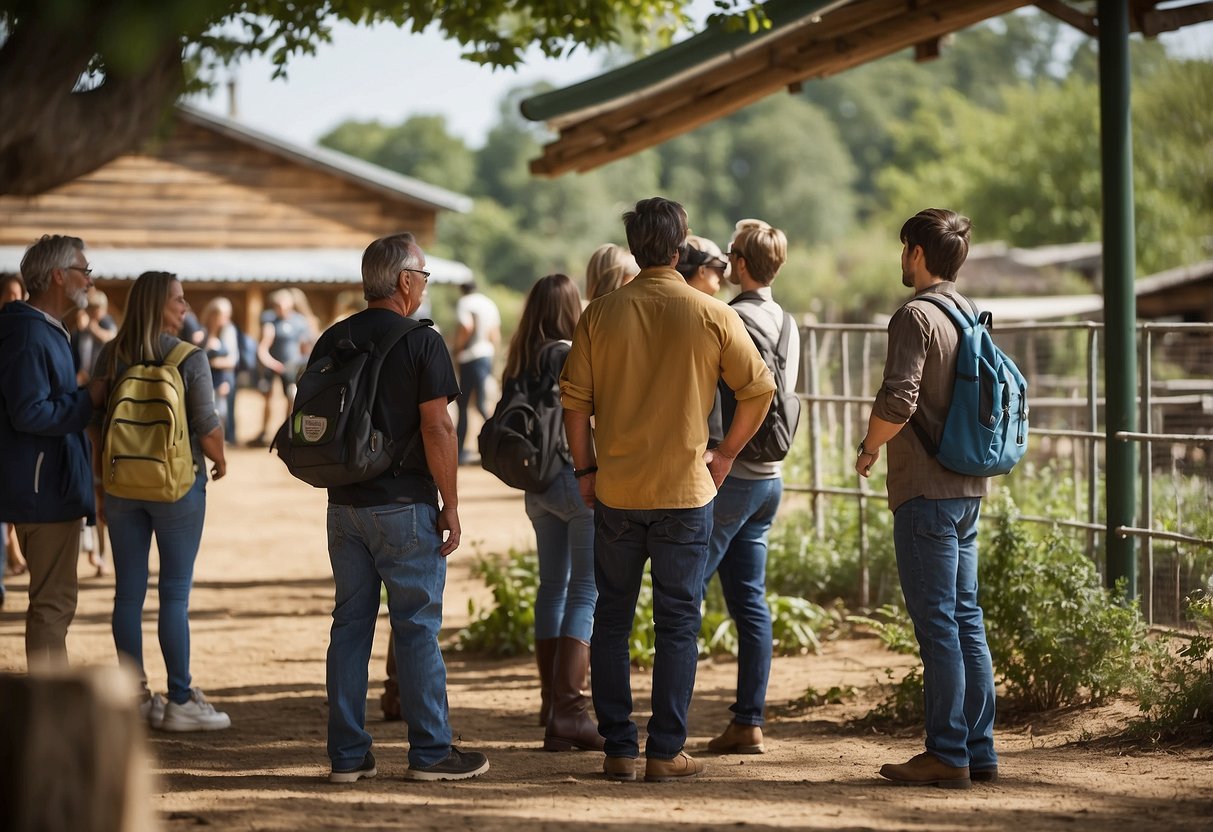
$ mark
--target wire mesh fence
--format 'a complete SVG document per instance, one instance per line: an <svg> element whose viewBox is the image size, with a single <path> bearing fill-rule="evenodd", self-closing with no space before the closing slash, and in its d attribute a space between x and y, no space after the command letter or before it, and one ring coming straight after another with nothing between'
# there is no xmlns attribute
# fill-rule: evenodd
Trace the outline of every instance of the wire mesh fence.
<svg viewBox="0 0 1213 832"><path fill-rule="evenodd" d="M1183 599L1196 590L1213 591L1213 382L1213 324L1151 323L1137 326L1139 430L1115 438L1139 443L1141 466L1137 487L1136 525L1112 531L1138 538L1138 586L1144 614L1152 624L1182 625ZM1024 522L1055 524L1085 538L1086 549L1101 571L1105 569L1106 503L1105 451L1107 443L1104 394L1104 333L1102 323L1088 322L998 325L995 338L1028 378L1032 433L1027 457L1009 476L995 479L995 488L1008 490ZM802 326L802 368L798 388L805 404L793 459L785 472L785 490L807 494L817 536L825 536L830 511L838 509L838 501L851 501L863 529L869 512L886 510L883 484L858 477L853 470L854 450L865 431L871 402L882 380L887 338L883 326L809 323ZM858 602L870 601L865 567ZM869 541L860 533L861 566L866 563Z"/></svg>

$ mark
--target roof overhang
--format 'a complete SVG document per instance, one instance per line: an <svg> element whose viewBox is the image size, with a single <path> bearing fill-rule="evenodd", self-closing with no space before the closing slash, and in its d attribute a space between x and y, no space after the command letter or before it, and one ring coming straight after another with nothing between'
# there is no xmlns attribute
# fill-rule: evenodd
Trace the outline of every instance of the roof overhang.
<svg viewBox="0 0 1213 832"><path fill-rule="evenodd" d="M1032 4L1087 32L1093 31L1094 17L1060 0L769 0L762 5L772 27L752 34L742 31L730 32L718 24L663 51L578 84L524 100L520 107L525 118L545 122L559 134L529 166L534 175L555 176L571 171L587 171L661 143L745 107L783 89L797 90L804 80L823 78L914 46L921 60L938 55L940 37ZM1161 0L1130 0L1132 29L1151 35L1213 18L1213 3L1199 2L1176 9L1155 9Z"/></svg>
<svg viewBox="0 0 1213 832"><path fill-rule="evenodd" d="M160 269L175 273L183 283L196 282L270 284L360 284L363 250L338 248L297 249L98 248L89 246L86 251L95 280L133 280L144 271ZM462 263L428 255L425 262L432 283L467 283L473 279L472 269ZM17 273L26 249L18 246L0 246L0 272Z"/></svg>
<svg viewBox="0 0 1213 832"><path fill-rule="evenodd" d="M395 200L401 200L434 209L468 213L474 204L471 198L384 168L330 149L316 146L305 147L259 131L239 122L209 113L184 103L178 103L177 110L182 119L238 141L258 148L301 165L337 176Z"/></svg>

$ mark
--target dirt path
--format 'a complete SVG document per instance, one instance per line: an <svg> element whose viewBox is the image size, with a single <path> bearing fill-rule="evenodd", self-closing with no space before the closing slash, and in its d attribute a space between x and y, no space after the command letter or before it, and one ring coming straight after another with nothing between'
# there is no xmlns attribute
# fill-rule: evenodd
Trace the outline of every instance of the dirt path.
<svg viewBox="0 0 1213 832"><path fill-rule="evenodd" d="M767 730L768 754L758 757L706 757L707 773L696 782L658 785L608 783L599 777L601 756L587 753L549 754L538 750L543 734L534 724L537 696L532 660L486 661L448 653L452 723L466 745L487 751L493 768L483 779L453 784L420 784L401 779L406 763L402 724L381 722L376 700L368 708L381 775L351 787L326 783L324 662L332 597L324 534L324 495L292 480L264 451L232 451L229 479L211 486L206 529L192 602L194 682L233 717L232 730L209 735L152 735L150 745L158 789L153 801L166 829L306 830L640 828L743 826L754 828L1091 830L1209 830L1213 824L1213 749L1132 755L1082 740L1106 733L1132 711L1125 704L998 730L1004 780L964 792L893 788L875 776L881 762L904 760L921 749L920 737L867 734L842 727L846 718L866 711L873 699L774 717ZM476 468L460 471L464 545L452 561L447 593L447 637L467 621L467 598L488 598L468 573L476 549L492 553L532 543L520 498ZM828 643L822 655L776 659L768 701L775 706L798 697L809 684L822 691L836 684L870 688L897 659L869 639ZM68 644L74 664L113 662L109 627L113 579L86 578ZM699 671L687 749L694 753L727 722L736 667L732 662L704 662ZM9 602L0 614L0 670L22 670L26 577L11 578ZM163 691L164 671L156 646L153 592L145 621L146 659L152 685ZM372 668L372 698L381 680L387 625L380 626ZM647 675L634 672L637 707L647 705Z"/></svg>

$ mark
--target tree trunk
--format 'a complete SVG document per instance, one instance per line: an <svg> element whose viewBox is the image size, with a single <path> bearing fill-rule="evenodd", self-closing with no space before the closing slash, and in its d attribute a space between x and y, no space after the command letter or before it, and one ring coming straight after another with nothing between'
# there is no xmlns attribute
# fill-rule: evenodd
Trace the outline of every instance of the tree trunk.
<svg viewBox="0 0 1213 832"><path fill-rule="evenodd" d="M31 195L42 193L93 170L123 154L138 149L152 135L181 90L184 78L181 39L169 38L140 70L128 71L108 68L100 84L88 90L74 91L93 58L96 32L108 16L110 3L101 2L75 20L65 23L46 20L36 12L18 19L0 50L0 187L0 194ZM42 11L55 4L41 3L34 7Z"/></svg>

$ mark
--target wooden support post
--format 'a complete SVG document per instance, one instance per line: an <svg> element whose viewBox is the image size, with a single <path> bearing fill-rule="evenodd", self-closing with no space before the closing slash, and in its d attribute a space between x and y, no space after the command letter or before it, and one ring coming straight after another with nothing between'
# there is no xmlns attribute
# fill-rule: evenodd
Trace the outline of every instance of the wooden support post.
<svg viewBox="0 0 1213 832"><path fill-rule="evenodd" d="M88 670L23 676L0 674L0 702L4 702L0 728L0 802L4 828L16 832L149 832L156 827L151 811L143 724L137 713L135 687L130 677L117 668L97 668Z"/></svg>

